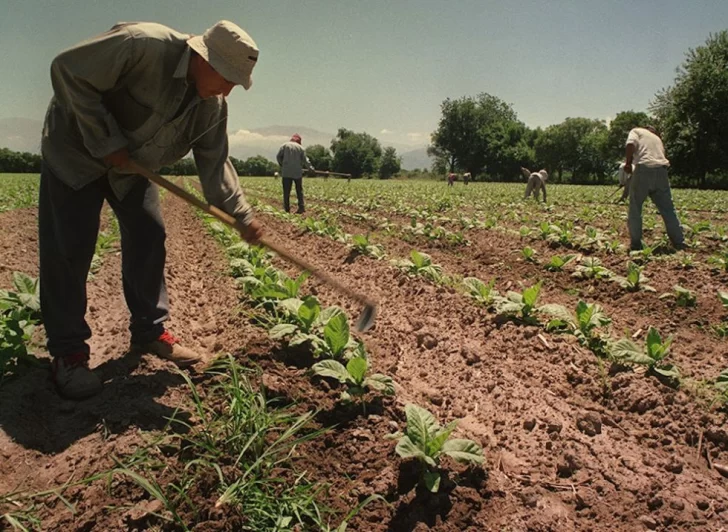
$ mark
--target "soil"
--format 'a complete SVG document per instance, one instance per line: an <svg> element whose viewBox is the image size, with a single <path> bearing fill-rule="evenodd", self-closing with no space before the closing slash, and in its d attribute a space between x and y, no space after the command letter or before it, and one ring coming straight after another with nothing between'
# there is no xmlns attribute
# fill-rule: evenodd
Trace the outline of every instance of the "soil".
<svg viewBox="0 0 728 532"><path fill-rule="evenodd" d="M328 383L310 380L268 336L239 313L239 296L222 253L189 208L168 194L163 203L168 239L168 283L173 317L167 325L185 344L205 352L231 352L244 363L260 365L269 392L297 401L300 409L318 411L317 423L337 428L299 448L295 466L331 486L322 499L341 518L370 494L381 494L388 502L372 501L348 524L351 531L605 530L719 530L728 526L728 489L716 465L728 464L728 437L724 413L709 408L690 390L676 390L654 378L621 368L601 372L596 358L567 336L545 334L539 328L498 321L460 293L403 275L387 262L352 256L346 246L299 230L270 216L260 216L272 238L380 303L375 327L363 335L375 370L391 375L397 383L397 396L372 404L366 413L334 406L340 390ZM89 322L93 328L92 363L106 379L103 393L82 403L60 400L49 382L46 368L33 369L0 388L0 492L47 490L113 467L113 457L129 456L146 440L144 431L161 430L177 407L189 410L189 392L181 376L165 360L128 354L128 316L121 289L119 254L111 253L89 284ZM628 294L611 284L575 281L567 274L547 274L542 301L574 305L578 297L565 292L574 289L604 306L618 331L656 326L666 333L675 333L674 358L685 374L711 379L725 366L726 346L705 330L704 321L719 311L717 305L699 295L698 310L672 308L654 294ZM427 407L443 422L460 419L457 434L481 442L487 461L482 469L445 462L448 475L438 496L414 487L418 471L394 453L395 442L384 437L404 427L404 405L411 402ZM35 508L45 530L114 530L145 529L142 517L155 509L138 487L117 481L110 491L103 480L68 491L75 515L58 501ZM472 245L458 250L418 247L451 273L498 279L498 288L526 286L545 275L541 268L516 259L512 236L485 230L468 235ZM0 214L0 287L9 286L10 272L17 269L37 275L36 212L27 209ZM658 295L684 276L688 288L703 284L706 295L726 279L702 269L691 275L652 264ZM326 305L339 304L355 317L360 308L312 277L305 286ZM236 523L211 511L199 529L236 529ZM386 240L387 251L403 257L414 247L393 238ZM212 505L203 486L192 495L199 506ZM278 260L275 265L293 274L296 270ZM196 367L191 378L204 385Z"/></svg>

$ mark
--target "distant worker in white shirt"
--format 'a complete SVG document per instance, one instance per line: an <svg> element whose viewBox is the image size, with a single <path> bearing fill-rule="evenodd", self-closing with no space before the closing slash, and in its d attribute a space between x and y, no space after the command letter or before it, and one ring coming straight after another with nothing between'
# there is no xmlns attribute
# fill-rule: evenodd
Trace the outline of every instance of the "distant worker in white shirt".
<svg viewBox="0 0 728 532"><path fill-rule="evenodd" d="M642 207L645 200L649 195L662 217L669 237L676 250L685 248L683 232L677 217L671 194L668 175L669 161L665 156L664 145L655 128L651 126L634 128L630 131L626 143L626 159L624 169L626 173L633 173L629 187L629 196L628 225L630 236L630 250L642 250Z"/></svg>
<svg viewBox="0 0 728 532"><path fill-rule="evenodd" d="M522 174L527 180L527 186L524 197L526 200L533 192L534 199L538 201L539 191L542 191L544 203L546 202L546 189L545 184L548 178L548 174L544 168L538 172L531 173L529 169L521 167Z"/></svg>

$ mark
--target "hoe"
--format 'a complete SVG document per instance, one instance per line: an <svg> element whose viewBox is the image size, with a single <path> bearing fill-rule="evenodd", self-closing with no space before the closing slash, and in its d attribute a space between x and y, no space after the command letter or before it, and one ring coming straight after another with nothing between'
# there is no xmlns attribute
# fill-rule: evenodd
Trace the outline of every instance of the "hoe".
<svg viewBox="0 0 728 532"><path fill-rule="evenodd" d="M357 321L356 328L359 332L365 332L373 326L376 314L376 306L373 301L346 286L326 273L303 260L293 255L286 249L279 244L272 242L265 238L261 238L260 243L282 257L300 268L309 272L327 284L344 294L364 305L362 312ZM213 216L223 223L233 228L237 229L236 219L216 207L205 203L190 193L159 175L146 169L135 162L131 160L125 169L143 176L158 185L166 189L181 199Z"/></svg>

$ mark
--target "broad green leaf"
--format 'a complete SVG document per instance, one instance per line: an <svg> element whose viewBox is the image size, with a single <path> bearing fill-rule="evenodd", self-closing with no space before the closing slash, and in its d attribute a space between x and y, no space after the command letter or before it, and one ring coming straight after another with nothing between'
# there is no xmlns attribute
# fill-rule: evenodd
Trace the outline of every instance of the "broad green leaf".
<svg viewBox="0 0 728 532"><path fill-rule="evenodd" d="M361 384L364 380L368 368L368 364L366 359L359 357L355 357L347 362L346 368L349 373L356 384Z"/></svg>
<svg viewBox="0 0 728 532"><path fill-rule="evenodd" d="M386 395L394 395L395 391L394 386L394 382L391 377L381 374L373 374L364 380L364 385L371 389L382 392Z"/></svg>
<svg viewBox="0 0 728 532"><path fill-rule="evenodd" d="M248 260L240 258L230 260L230 266L234 277L244 277L253 276L255 272L255 268Z"/></svg>
<svg viewBox="0 0 728 532"><path fill-rule="evenodd" d="M400 457L405 458L416 458L434 467L436 464L434 460L426 455L406 434L399 440L395 450Z"/></svg>
<svg viewBox="0 0 728 532"><path fill-rule="evenodd" d="M541 280L539 282L523 291L523 302L530 307L533 307L536 303L537 298L538 300L538 295L541 291Z"/></svg>
<svg viewBox="0 0 728 532"><path fill-rule="evenodd" d="M415 250L412 250L410 255L412 263L414 264L417 269L421 269L428 266L432 265L431 257L427 254L419 252Z"/></svg>
<svg viewBox="0 0 728 532"><path fill-rule="evenodd" d="M321 310L318 321L323 325L326 325L330 319L338 314L342 314L343 310L337 306L331 306Z"/></svg>
<svg viewBox="0 0 728 532"><path fill-rule="evenodd" d="M441 452L451 457L460 462L469 462L481 464L484 462L482 447L470 439L452 439L447 441L442 445Z"/></svg>
<svg viewBox="0 0 728 532"><path fill-rule="evenodd" d="M624 338L611 345L610 350L611 356L618 361L642 365L651 365L655 362L653 359L643 353L642 349L632 341L626 338Z"/></svg>
<svg viewBox="0 0 728 532"><path fill-rule="evenodd" d="M269 330L269 337L273 339L280 339L292 334L298 330L297 326L293 324L280 324L275 326Z"/></svg>
<svg viewBox="0 0 728 532"><path fill-rule="evenodd" d="M338 380L342 383L346 383L350 376L350 374L344 366L339 362L331 359L327 359L314 364L311 368L315 375L334 378Z"/></svg>
<svg viewBox="0 0 728 532"><path fill-rule="evenodd" d="M438 430L428 445L428 454L432 456L437 456L439 453L444 443L446 442L450 435L457 426L457 420L454 420L444 427Z"/></svg>
<svg viewBox="0 0 728 532"><path fill-rule="evenodd" d="M301 331L297 331L288 341L288 345L292 347L296 347L296 346L304 344L309 341L314 342L319 339L316 335L302 333Z"/></svg>
<svg viewBox="0 0 728 532"><path fill-rule="evenodd" d="M425 452L427 451L429 442L440 428L439 424L435 418L428 410L413 404L406 404L405 410L407 421L406 433L415 445Z"/></svg>
<svg viewBox="0 0 728 532"><path fill-rule="evenodd" d="M341 356L349 341L349 328L347 318L343 313L339 313L330 319L324 328L324 338L332 353L336 357Z"/></svg>
<svg viewBox="0 0 728 532"><path fill-rule="evenodd" d="M304 300L302 305L298 308L298 315L299 319L305 326L306 330L310 330L312 326L318 318L321 312L321 308L319 303L315 297L309 296Z"/></svg>
<svg viewBox="0 0 728 532"><path fill-rule="evenodd" d="M354 244L358 247L360 247L364 248L369 245L368 239L366 236L357 234L352 236L352 240Z"/></svg>
<svg viewBox="0 0 728 532"><path fill-rule="evenodd" d="M726 292L718 290L717 295L718 293L718 297L722 304L727 310L728 308L728 292Z"/></svg>
<svg viewBox="0 0 728 532"><path fill-rule="evenodd" d="M675 365L669 364L667 365L663 365L659 367L653 367L654 371L659 374L669 378L679 379L681 376L679 369Z"/></svg>
<svg viewBox="0 0 728 532"><path fill-rule="evenodd" d="M289 292L284 288L276 284L270 284L272 285L267 285L257 288L254 293L256 297L268 299L285 299L289 297Z"/></svg>
<svg viewBox="0 0 728 532"><path fill-rule="evenodd" d="M724 392L728 391L728 369L724 369L719 375L716 380L714 387L720 391Z"/></svg>
<svg viewBox="0 0 728 532"><path fill-rule="evenodd" d="M650 327L646 338L647 354L656 361L662 360L668 354L670 346L672 342L672 338L668 338L663 342L658 331L654 328Z"/></svg>
<svg viewBox="0 0 728 532"><path fill-rule="evenodd" d="M277 307L285 312L291 316L298 316L299 312L299 309L304 302L297 298L288 298L278 302Z"/></svg>
<svg viewBox="0 0 728 532"><path fill-rule="evenodd" d="M539 307L538 312L557 319L558 321L562 322L566 325L569 325L573 323L573 317L569 311L562 305L556 304L547 304Z"/></svg>
<svg viewBox="0 0 728 532"><path fill-rule="evenodd" d="M477 278L473 277L468 277L463 279L462 284L471 291L479 294L483 294L485 290L486 286L484 282Z"/></svg>
<svg viewBox="0 0 728 532"><path fill-rule="evenodd" d="M423 479L425 486L429 491L436 494L439 490L441 478L441 475L439 471L433 471L425 470L423 473Z"/></svg>

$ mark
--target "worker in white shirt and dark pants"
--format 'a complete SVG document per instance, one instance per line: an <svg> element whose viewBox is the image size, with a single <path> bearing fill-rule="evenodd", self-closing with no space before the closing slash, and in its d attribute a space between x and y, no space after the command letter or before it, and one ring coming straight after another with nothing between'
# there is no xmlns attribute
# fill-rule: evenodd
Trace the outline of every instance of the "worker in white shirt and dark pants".
<svg viewBox="0 0 728 532"><path fill-rule="evenodd" d="M626 159L624 169L626 173L631 173L634 164L634 169L629 188L628 226L630 235L630 250L642 250L642 207L647 196L651 198L663 219L669 237L676 250L685 248L683 232L674 207L668 176L669 160L665 157L664 146L655 129L651 125L644 128L639 127L631 130L626 141Z"/></svg>

